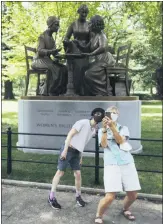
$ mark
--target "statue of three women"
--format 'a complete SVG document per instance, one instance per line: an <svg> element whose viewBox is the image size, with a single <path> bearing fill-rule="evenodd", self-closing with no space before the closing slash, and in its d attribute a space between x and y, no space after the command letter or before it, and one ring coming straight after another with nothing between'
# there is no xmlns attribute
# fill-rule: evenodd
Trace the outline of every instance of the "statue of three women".
<svg viewBox="0 0 163 224"><path fill-rule="evenodd" d="M65 51L65 55L68 53L74 55L73 60L71 60L72 65L71 68L68 66L69 69L72 69L73 77L73 81L75 94L83 96L94 96L99 95L101 96L112 95L112 89L110 85L106 82L106 70L108 66L114 66L115 61L112 55L109 51L108 45L108 41L103 31L104 29L104 21L102 17L98 15L92 16L89 22L86 19L89 12L87 5L82 5L78 8L79 18L70 25L64 38L63 43ZM58 62L58 60L53 60L59 57L59 53L61 49L56 48L55 42L52 35L53 33L58 31L59 27L59 19L54 16L48 17L47 23L48 29L41 34L38 40L38 45L36 57L33 62L32 67L37 69L40 68L44 68L48 69L49 73L49 95L62 95L66 93L68 77L68 70L66 66ZM79 55L79 53L83 57L75 57L75 55ZM46 94L46 87L44 93L42 94ZM73 40L70 40L72 36L73 36ZM51 58L52 55L54 59Z"/></svg>

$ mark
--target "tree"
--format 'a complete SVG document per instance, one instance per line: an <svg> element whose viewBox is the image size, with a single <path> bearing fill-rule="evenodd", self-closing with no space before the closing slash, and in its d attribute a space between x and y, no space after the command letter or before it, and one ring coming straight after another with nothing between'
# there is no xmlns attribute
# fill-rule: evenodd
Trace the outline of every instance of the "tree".
<svg viewBox="0 0 163 224"><path fill-rule="evenodd" d="M153 75L156 69L160 67L162 63L162 52L161 48L162 36L161 30L162 26L161 17L162 12L161 8L162 6L162 2L125 2L125 10L128 14L131 20L133 20L134 28L137 32L141 32L140 38L140 42L137 38L136 47L134 50L133 58L137 64L138 64L141 69L140 70L136 75L143 79L143 83L142 86L147 88L150 87L151 91L151 95L152 93L152 87L157 85L156 81ZM140 71L143 70L142 72Z"/></svg>
<svg viewBox="0 0 163 224"><path fill-rule="evenodd" d="M162 25L161 20L161 2L116 2L112 3L106 2L102 4L102 15L104 15L105 20L108 25L105 30L108 36L109 42L116 48L123 43L131 41L132 45L132 51L130 63L129 65L130 69L130 75L134 83L134 85L141 84L141 88L152 89L153 86L156 86L156 82L153 78L153 73L157 68L161 66L162 61L161 42L162 39L161 30ZM139 81L142 80L142 82Z"/></svg>
<svg viewBox="0 0 163 224"><path fill-rule="evenodd" d="M1 74L3 75L5 79L4 80L4 99L14 99L13 88L13 82L9 80L9 77L5 75ZM1 48L2 52L2 58L5 58L6 61L8 59L6 58L5 57L5 51L7 51L11 49L4 43L2 43L2 50ZM5 69L6 65L2 65L2 69Z"/></svg>
<svg viewBox="0 0 163 224"><path fill-rule="evenodd" d="M4 99L15 99L13 92L13 82L11 81L10 80L8 76L3 74L2 72L2 76L4 77ZM8 59L8 58L5 54L5 52L11 50L10 47L9 47L4 43L2 42L1 48L2 54L2 60L3 60L7 61ZM3 14L5 14L7 10L7 8L6 8L4 3L1 5L3 6L2 9ZM2 64L2 70L4 71L6 69L6 65L4 64Z"/></svg>

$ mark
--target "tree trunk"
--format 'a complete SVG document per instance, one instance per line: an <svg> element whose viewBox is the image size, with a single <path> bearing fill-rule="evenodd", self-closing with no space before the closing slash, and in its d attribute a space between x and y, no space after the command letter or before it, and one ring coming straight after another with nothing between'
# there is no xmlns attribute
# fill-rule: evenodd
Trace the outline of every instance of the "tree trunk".
<svg viewBox="0 0 163 224"><path fill-rule="evenodd" d="M163 75L162 77L163 71L163 67L161 67L157 69L156 72L156 77L155 78L156 82L156 86L157 94L160 100L161 98L162 100L163 94Z"/></svg>
<svg viewBox="0 0 163 224"><path fill-rule="evenodd" d="M13 82L9 80L5 81L4 89L5 87L4 95L4 99L15 99L13 92Z"/></svg>
<svg viewBox="0 0 163 224"><path fill-rule="evenodd" d="M153 85L151 83L150 88L150 94L153 95Z"/></svg>

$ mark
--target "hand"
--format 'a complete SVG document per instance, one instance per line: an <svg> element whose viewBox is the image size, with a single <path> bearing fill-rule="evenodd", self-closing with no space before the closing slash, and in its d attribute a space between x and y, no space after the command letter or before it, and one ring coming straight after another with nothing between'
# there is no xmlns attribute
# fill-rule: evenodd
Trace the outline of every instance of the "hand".
<svg viewBox="0 0 163 224"><path fill-rule="evenodd" d="M102 120L102 124L103 128L107 129L105 128L107 128L107 123L108 121L106 115Z"/></svg>
<svg viewBox="0 0 163 224"><path fill-rule="evenodd" d="M67 156L67 151L63 150L63 152L61 154L60 158L61 160L65 160Z"/></svg>
<svg viewBox="0 0 163 224"><path fill-rule="evenodd" d="M57 49L52 49L50 53L55 55L59 53L57 52L59 52L63 49L61 48L59 48Z"/></svg>
<svg viewBox="0 0 163 224"><path fill-rule="evenodd" d="M107 118L107 124L111 130L112 129L116 126L115 125L114 123L108 116Z"/></svg>

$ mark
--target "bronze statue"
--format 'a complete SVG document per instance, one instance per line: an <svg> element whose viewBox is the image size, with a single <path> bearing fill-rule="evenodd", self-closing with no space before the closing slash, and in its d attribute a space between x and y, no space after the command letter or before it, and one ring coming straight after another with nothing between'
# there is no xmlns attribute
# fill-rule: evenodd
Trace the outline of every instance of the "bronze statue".
<svg viewBox="0 0 163 224"><path fill-rule="evenodd" d="M57 95L64 94L66 91L68 74L66 66L51 58L53 55L54 59L55 57L61 50L62 49L57 49L56 46L54 39L52 35L53 33L58 31L59 27L59 20L56 16L51 16L47 19L47 23L48 29L43 32L39 37L38 40L38 44L37 53L35 59L34 59L32 64L32 68L37 69L48 69L49 75L49 95ZM44 96L46 92L46 88L44 88L43 94Z"/></svg>
<svg viewBox="0 0 163 224"><path fill-rule="evenodd" d="M94 96L99 95L101 96L112 95L111 89L112 90L111 86L106 86L106 70L108 66L114 66L115 62L115 61L111 53L109 52L108 41L103 31L104 27L104 21L102 17L98 15L94 15L90 20L90 24L89 22L91 33L91 39L87 46L82 46L80 42L76 40L76 43L79 49L83 52L85 52L83 54L89 57L89 65L86 71L83 79L84 85L84 95L89 96ZM108 95L108 87L110 91Z"/></svg>
<svg viewBox="0 0 163 224"><path fill-rule="evenodd" d="M79 18L70 25L68 29L63 42L64 44L66 53L76 53L80 54L81 53L79 49L77 47L74 41L70 41L70 39L73 35L75 41L76 40L83 46L86 46L90 40L90 37L89 24L86 18L89 12L88 7L85 5L81 5L78 10L77 12L79 13ZM83 83L84 67L88 66L88 62L87 58L77 59L74 58L71 62L72 63L73 81L75 92L75 93L79 95L83 95ZM70 65L69 68L70 70Z"/></svg>

